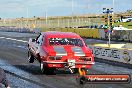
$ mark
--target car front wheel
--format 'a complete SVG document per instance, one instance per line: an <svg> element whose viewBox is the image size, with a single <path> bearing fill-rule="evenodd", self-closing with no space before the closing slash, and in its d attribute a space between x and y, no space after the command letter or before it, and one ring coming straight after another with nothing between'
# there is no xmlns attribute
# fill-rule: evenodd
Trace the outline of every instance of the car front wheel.
<svg viewBox="0 0 132 88"><path fill-rule="evenodd" d="M28 51L28 57L29 63L33 63L34 61L34 56L30 53L32 52Z"/></svg>

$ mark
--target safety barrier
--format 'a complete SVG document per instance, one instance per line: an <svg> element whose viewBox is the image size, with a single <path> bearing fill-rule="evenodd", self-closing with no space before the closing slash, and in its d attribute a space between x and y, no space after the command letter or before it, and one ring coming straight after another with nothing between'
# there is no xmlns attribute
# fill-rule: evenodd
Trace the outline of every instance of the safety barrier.
<svg viewBox="0 0 132 88"><path fill-rule="evenodd" d="M99 38L99 29L94 29L80 28L51 28L47 29L42 29L43 32L48 31L55 31L68 32L74 32L78 34L83 37L95 38Z"/></svg>
<svg viewBox="0 0 132 88"><path fill-rule="evenodd" d="M103 39L108 39L108 30L100 29L95 29L81 28L51 28L47 29L43 29L41 30L45 32L46 31L55 31L70 32L74 32L78 34L82 37L90 38ZM121 40L128 41L132 41L132 30L115 30L111 32L111 40Z"/></svg>
<svg viewBox="0 0 132 88"><path fill-rule="evenodd" d="M106 60L112 61L119 62L126 64L128 64L132 65L132 45L120 44L114 44L112 45L111 43L111 48L107 47L109 46L105 44L102 44L98 45L90 45L89 48L91 48L93 51L94 56L98 59L101 59L99 58Z"/></svg>
<svg viewBox="0 0 132 88"><path fill-rule="evenodd" d="M132 30L114 30L111 34L111 39L113 40L117 40L128 41L132 41ZM108 32L106 32L100 29L99 31L100 39L108 39Z"/></svg>
<svg viewBox="0 0 132 88"><path fill-rule="evenodd" d="M42 31L44 32L49 31L55 31L70 32L74 32L78 34L82 37L90 38L103 39L108 39L108 31L103 29L96 29L80 28L49 28L45 29L37 28L32 29L30 28L26 28L22 27L24 28L10 27L4 27L6 26L2 27L1 25L0 30L0 31L4 31L15 32L27 32L34 33L38 33ZM111 40L119 40L128 41L132 42L132 30L115 30L115 31L111 33Z"/></svg>

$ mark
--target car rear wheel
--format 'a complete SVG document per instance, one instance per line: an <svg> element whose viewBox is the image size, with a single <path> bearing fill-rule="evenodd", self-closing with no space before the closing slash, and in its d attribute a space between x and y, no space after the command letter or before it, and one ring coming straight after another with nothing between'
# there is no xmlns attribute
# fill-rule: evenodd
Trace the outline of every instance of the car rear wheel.
<svg viewBox="0 0 132 88"><path fill-rule="evenodd" d="M42 61L40 64L40 68L42 73L48 75L50 75L54 74L55 68L49 68L45 66L44 65Z"/></svg>
<svg viewBox="0 0 132 88"><path fill-rule="evenodd" d="M45 73L45 69L43 64L44 63L40 62L40 69L42 73Z"/></svg>
<svg viewBox="0 0 132 88"><path fill-rule="evenodd" d="M46 70L46 74L49 75L53 75L55 72L55 68L47 68Z"/></svg>
<svg viewBox="0 0 132 88"><path fill-rule="evenodd" d="M29 63L33 63L34 61L34 56L30 53L32 52L28 51L28 57Z"/></svg>

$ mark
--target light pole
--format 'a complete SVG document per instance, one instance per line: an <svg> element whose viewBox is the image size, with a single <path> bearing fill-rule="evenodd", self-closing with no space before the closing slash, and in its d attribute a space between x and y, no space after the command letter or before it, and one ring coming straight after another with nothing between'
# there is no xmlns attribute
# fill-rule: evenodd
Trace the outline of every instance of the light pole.
<svg viewBox="0 0 132 88"><path fill-rule="evenodd" d="M113 11L111 10L114 8L103 8L104 12L103 13L107 14L107 20L108 32L109 33L108 38L109 40L108 45L110 48L110 44L111 36L110 38L111 34L111 30L112 30L110 26L110 15Z"/></svg>
<svg viewBox="0 0 132 88"><path fill-rule="evenodd" d="M28 23L29 11L28 7L26 8L27 10L26 14L27 12L26 16L27 14L26 25L27 29L28 27Z"/></svg>
<svg viewBox="0 0 132 88"><path fill-rule="evenodd" d="M73 25L73 21L74 9L74 0L72 0L72 27Z"/></svg>
<svg viewBox="0 0 132 88"><path fill-rule="evenodd" d="M116 19L114 18L114 14L115 4L115 0L113 0L112 4L113 2L113 11L112 16L113 14L113 19Z"/></svg>
<svg viewBox="0 0 132 88"><path fill-rule="evenodd" d="M47 17L47 9L45 9L45 17L46 23L45 21L46 24L46 28L47 26L47 20L48 22Z"/></svg>
<svg viewBox="0 0 132 88"><path fill-rule="evenodd" d="M115 1L115 0L112 1L113 7L114 9Z"/></svg>

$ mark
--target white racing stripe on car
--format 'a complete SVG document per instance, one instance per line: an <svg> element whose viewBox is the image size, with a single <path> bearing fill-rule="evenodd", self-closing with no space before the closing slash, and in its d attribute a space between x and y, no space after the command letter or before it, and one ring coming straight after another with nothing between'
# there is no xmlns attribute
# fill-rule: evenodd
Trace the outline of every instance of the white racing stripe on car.
<svg viewBox="0 0 132 88"><path fill-rule="evenodd" d="M77 46L73 47L72 48L73 53L74 51L74 56L85 56L85 54L82 49L81 47L75 47Z"/></svg>
<svg viewBox="0 0 132 88"><path fill-rule="evenodd" d="M55 52L56 52L56 56L66 56L67 54L67 53L64 48L65 47L59 46L55 46L53 47Z"/></svg>
<svg viewBox="0 0 132 88"><path fill-rule="evenodd" d="M21 42L27 43L29 41L20 40L11 38L1 37L0 38L0 39L4 39L16 41Z"/></svg>

